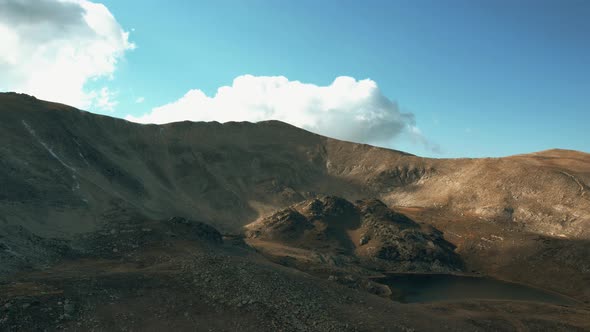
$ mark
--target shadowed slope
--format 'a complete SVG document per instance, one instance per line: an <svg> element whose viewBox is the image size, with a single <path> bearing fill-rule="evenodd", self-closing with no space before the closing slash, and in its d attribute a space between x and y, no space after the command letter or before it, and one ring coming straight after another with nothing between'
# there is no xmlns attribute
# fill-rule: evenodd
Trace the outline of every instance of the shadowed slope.
<svg viewBox="0 0 590 332"><path fill-rule="evenodd" d="M522 329L567 331L588 329L588 310L584 307L559 307L545 304L502 302L469 302L406 306L370 294L387 295L389 291L363 278L383 269L450 271L463 267L465 271L528 283L569 295L583 301L590 301L588 254L590 247L589 155L577 152L556 150L496 159L427 159L396 151L326 138L277 121L254 123L176 123L158 126L136 124L9 92L0 96L0 310L0 330L99 330L128 329L229 330L371 331L384 327L394 330L507 330ZM290 249L289 254L318 257L323 265L334 263L329 276L274 264L247 246L239 235L243 227L266 215L275 216L264 230L274 246ZM323 195L343 196L322 200Z"/></svg>
<svg viewBox="0 0 590 332"><path fill-rule="evenodd" d="M514 246L546 248L545 244L534 242L528 236L543 236L586 243L590 236L590 155L581 152L558 150L501 158L469 159L427 159L401 152L326 138L277 121L254 123L200 123L184 122L161 125L141 125L77 110L65 105L41 101L29 96L2 92L0 99L0 237L9 237L15 224L35 236L66 239L78 234L98 230L105 224L146 218L155 220L176 216L205 222L224 232L240 232L243 227L260 217L298 202L324 194L339 196L349 200L378 198L390 206L418 211L420 216L416 218L439 226L443 217L454 218L458 238L446 233L447 239L460 248L477 245L479 240L465 240L472 232L471 224L485 225L485 238L495 232L524 234ZM10 254L10 261L39 250L39 243L24 246L23 251L3 250L0 259ZM586 276L588 272L579 267L568 273ZM578 259L585 249L567 256Z"/></svg>

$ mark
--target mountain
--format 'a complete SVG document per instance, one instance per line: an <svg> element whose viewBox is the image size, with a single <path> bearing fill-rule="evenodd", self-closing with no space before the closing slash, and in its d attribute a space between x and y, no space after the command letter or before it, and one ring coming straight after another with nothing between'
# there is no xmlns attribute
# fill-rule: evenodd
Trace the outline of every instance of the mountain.
<svg viewBox="0 0 590 332"><path fill-rule="evenodd" d="M300 206L330 197L349 207L352 215L364 215L368 207L378 207L388 214L357 219L369 235L376 228L368 219L389 230L376 237L381 244L391 240L387 234L401 234L396 222L407 218L411 233L421 238L434 243L444 271L456 270L524 283L565 294L586 303L590 300L590 154L566 150L553 150L501 158L465 159L428 159L398 151L326 138L278 121L210 123L181 122L162 125L142 125L82 111L65 105L43 101L22 94L4 93L0 95L0 276L6 294L20 294L27 291L10 286L15 280L36 285L48 293L67 289L42 271L53 271L75 285L84 283L72 271L85 271L106 283L111 278L121 278L121 286L136 278L152 278L156 266L169 272L181 266L194 272L194 260L224 261L195 278L200 283L209 278L219 287L229 287L214 274L235 276L233 263L246 268L257 282L297 280L332 299L334 286L308 278L322 278L316 262L291 264L270 254L254 242L263 240L277 246L318 251L307 238L275 229L280 218L298 218L318 235L333 239L329 254L350 250L347 242L358 227L338 228L340 218L314 225L314 218ZM205 229L209 225L225 237L222 244L183 235L196 229ZM387 305L385 311L435 317L436 309L410 309ZM354 238L355 253L345 257L375 259L356 247L361 238ZM568 312L572 326L587 326L576 312ZM295 321L278 320L268 329L297 326ZM370 266L354 264L344 268L357 274ZM452 324L468 329L472 327L460 316ZM320 227L336 229L340 237L333 238ZM104 270L125 271L123 276L104 275ZM404 326L429 327L412 319ZM343 328L336 319L325 326L336 329ZM308 294L297 288L292 296L304 298ZM257 224L259 235L244 238ZM30 318L33 326L53 323ZM163 267L164 255L177 265ZM180 271L169 280L185 280ZM186 254L189 247L197 253L198 259ZM15 322L17 316L10 314L4 322ZM254 327L259 316L252 314L249 318ZM275 280L260 271L278 274ZM359 301L378 301L368 295ZM107 329L116 325L95 325ZM166 289L166 282L156 287Z"/></svg>
<svg viewBox="0 0 590 332"><path fill-rule="evenodd" d="M469 159L431 159L418 157L401 152L330 139L275 121L256 123L196 123L186 122L163 125L141 125L80 111L63 105L45 102L17 94L1 94L0 99L0 120L2 139L2 198L5 223L11 224L11 210L18 213L18 223L45 232L71 233L90 230L110 213L120 210L152 216L175 214L201 218L222 229L236 231L260 215L318 193L335 194L351 199L378 197L388 204L456 212L480 218L516 223L525 230L540 234L568 238L588 238L590 231L589 167L590 155L576 151L555 150L503 158ZM58 221L68 219L75 215L76 223ZM39 216L48 221L39 226Z"/></svg>

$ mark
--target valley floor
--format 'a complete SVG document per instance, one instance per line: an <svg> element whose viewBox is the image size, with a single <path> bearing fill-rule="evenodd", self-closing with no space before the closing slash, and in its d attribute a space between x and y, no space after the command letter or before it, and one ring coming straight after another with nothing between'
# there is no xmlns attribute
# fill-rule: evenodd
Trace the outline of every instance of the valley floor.
<svg viewBox="0 0 590 332"><path fill-rule="evenodd" d="M0 331L46 330L85 331L161 331L165 330L208 331L506 331L590 331L590 309L584 306L573 307L524 302L474 301L422 304L402 304L316 276L270 262L238 238L225 238L223 245L206 237L202 241L189 240L181 234L168 231L158 223L146 224L129 223L87 239L85 244L90 252L102 252L101 256L80 254L74 255L47 269L20 273L0 284ZM152 236L157 231L167 236Z"/></svg>

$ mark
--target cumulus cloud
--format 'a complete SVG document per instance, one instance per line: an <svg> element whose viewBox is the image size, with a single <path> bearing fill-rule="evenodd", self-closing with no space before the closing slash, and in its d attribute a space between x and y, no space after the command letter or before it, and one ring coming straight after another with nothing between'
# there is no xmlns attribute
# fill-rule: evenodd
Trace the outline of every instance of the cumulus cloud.
<svg viewBox="0 0 590 332"><path fill-rule="evenodd" d="M92 91L85 90L86 82L102 77L111 78L115 70L118 61L126 51L136 47L129 41L128 33L124 31L109 10L103 5L84 0L0 0L0 78L0 90L23 92L42 98L66 103L81 108L94 107L108 111L117 104L111 100L112 94L105 88Z"/></svg>
<svg viewBox="0 0 590 332"><path fill-rule="evenodd" d="M142 123L154 123L159 124L186 120L195 121L247 121L256 122L264 120L279 120L327 136L345 140L382 145L388 145L400 134L405 133L427 146L427 141L416 126L414 115L410 113L402 113L394 102L384 96L375 82L369 79L359 80L344 76L336 78L330 85L322 86L289 80L282 76L259 76L245 75L235 78L232 85L219 88L214 96L210 97L198 89L188 91L183 97L176 101L153 109L150 113L137 117L127 115L126 120Z"/></svg>

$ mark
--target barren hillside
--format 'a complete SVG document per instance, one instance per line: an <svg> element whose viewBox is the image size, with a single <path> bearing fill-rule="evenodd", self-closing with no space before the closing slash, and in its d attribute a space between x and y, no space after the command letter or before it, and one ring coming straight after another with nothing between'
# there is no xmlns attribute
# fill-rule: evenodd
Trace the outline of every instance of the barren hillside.
<svg viewBox="0 0 590 332"><path fill-rule="evenodd" d="M524 229L541 234L568 238L585 239L589 237L590 209L590 155L578 152L555 150L506 158L466 159L427 159L396 151L329 139L276 121L257 123L176 123L165 125L140 125L77 110L63 105L40 101L24 95L0 94L1 167L0 172L2 221L6 224L19 224L38 232L65 234L86 231L115 216L138 214L157 217L173 214L196 218L228 231L237 231L260 215L317 194L335 194L349 199L379 197L391 205L453 211L479 218L516 223Z"/></svg>
<svg viewBox="0 0 590 332"><path fill-rule="evenodd" d="M172 282L225 284L229 281L199 275L192 281L183 273L198 273L200 259L211 263L219 253L226 275L235 275L235 265L263 271L257 280L263 283L270 278L277 285L324 285L315 273L308 274L270 262L239 240L248 224L266 222L273 227L258 230L271 233L272 245L298 247L305 238L276 231L293 220L275 215L291 205L318 235L327 227L339 230L345 217L313 224L313 219L301 207L319 197L338 196L350 201L365 200L353 211L363 211L376 204L398 217L391 219L372 216L379 229L390 227L389 220L411 220L413 235L426 239L421 249L434 240L439 257L449 257L447 271L461 266L462 271L530 284L574 297L581 301L590 301L590 180L590 154L575 151L552 150L503 158L465 159L429 159L387 149L331 139L276 121L253 123L175 123L164 125L142 125L81 111L65 105L38 100L25 94L1 93L0 98L0 276L0 290L13 302L22 293L40 297L39 287L49 287L47 292L78 292L72 285L85 282L71 271L82 270L113 288L110 277L125 283L139 274L165 288ZM233 242L215 246L188 243L197 240L180 236L184 231L159 223L163 220L191 220L213 226ZM402 311L411 318L398 326L400 330L412 325L414 315L428 315L460 329L479 328L463 318L461 303L448 320L440 317L437 306L410 309L387 305L381 317ZM375 231L365 217L358 222L363 228L341 228L356 241L360 232L379 234L378 241L399 249L399 243L385 237L398 231ZM343 317L359 308L345 301L378 301L346 294L336 310ZM565 310L554 315L568 320L568 326L589 327L580 312ZM276 324L265 325L267 329L287 328L278 308L266 308L265 314L274 317ZM34 322L22 328L55 326L19 312L3 321L18 322L25 315ZM481 303L469 310L490 310L503 318L511 304L491 308ZM535 310L523 306L519 324L535 327L521 320ZM331 319L323 323L337 331L345 324ZM335 286L324 286L329 297L341 291ZM339 237L331 249L347 251ZM252 328L256 326L259 312L249 315ZM371 257L363 249L355 247L357 257ZM69 286L59 283L54 275L73 281ZM224 294L207 294L213 304ZM108 328L118 325L91 325L85 327ZM304 296L299 288L292 291L293 296ZM417 323L416 328L428 328L427 324ZM307 265L295 268L310 272ZM498 327L493 322L483 330ZM223 267L206 267L214 272ZM166 283L155 277L165 275ZM455 264L455 253L462 261ZM304 310L314 317L313 309ZM173 263L165 265L166 257Z"/></svg>

